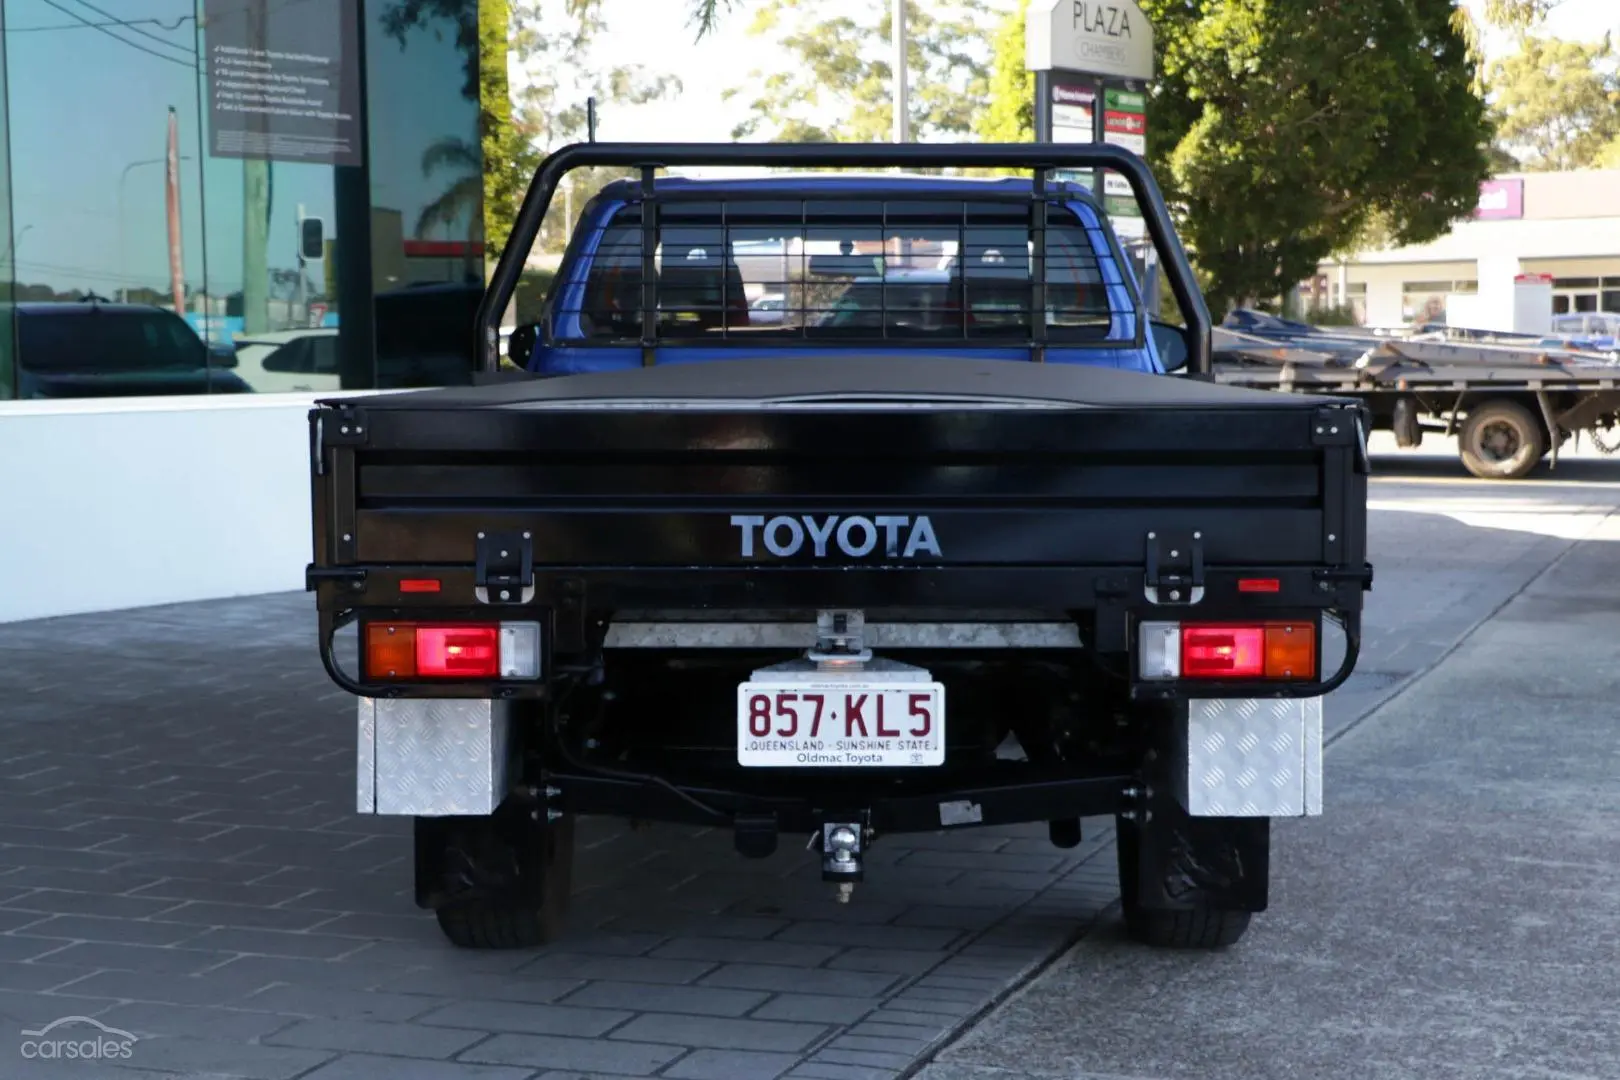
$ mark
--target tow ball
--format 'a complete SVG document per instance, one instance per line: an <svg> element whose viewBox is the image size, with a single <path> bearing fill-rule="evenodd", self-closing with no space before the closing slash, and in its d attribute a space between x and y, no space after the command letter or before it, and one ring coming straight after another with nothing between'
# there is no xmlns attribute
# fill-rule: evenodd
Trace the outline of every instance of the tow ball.
<svg viewBox="0 0 1620 1080"><path fill-rule="evenodd" d="M819 834L812 836L812 846L818 841L822 858L822 879L838 885L838 903L848 903L855 884L864 878L863 856L866 843L872 835L862 822L825 822Z"/></svg>

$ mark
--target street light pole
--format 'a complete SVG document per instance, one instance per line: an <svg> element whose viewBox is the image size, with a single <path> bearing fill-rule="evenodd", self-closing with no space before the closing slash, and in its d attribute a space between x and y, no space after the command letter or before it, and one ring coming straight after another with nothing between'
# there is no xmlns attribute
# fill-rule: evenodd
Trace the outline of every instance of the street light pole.
<svg viewBox="0 0 1620 1080"><path fill-rule="evenodd" d="M893 141L897 143L910 142L907 60L906 0L892 0L892 34L893 118Z"/></svg>
<svg viewBox="0 0 1620 1080"><path fill-rule="evenodd" d="M120 178L118 192L118 232L119 250L118 271L119 275L125 278L123 301L128 302L128 281L130 277L126 263L126 238L125 221L126 181L131 171L137 167L166 164L167 157L139 160L128 164L123 168ZM183 162L191 161L192 157L183 155L178 159Z"/></svg>
<svg viewBox="0 0 1620 1080"><path fill-rule="evenodd" d="M31 223L14 232L9 245L5 257L0 260L0 265L9 266L13 272L13 279L15 275L15 255L21 240L35 226Z"/></svg>

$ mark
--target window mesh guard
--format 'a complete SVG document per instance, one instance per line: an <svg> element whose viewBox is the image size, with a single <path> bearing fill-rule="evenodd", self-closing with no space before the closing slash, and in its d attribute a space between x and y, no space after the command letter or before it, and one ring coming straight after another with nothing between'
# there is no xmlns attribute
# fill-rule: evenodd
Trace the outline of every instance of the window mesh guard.
<svg viewBox="0 0 1620 1080"><path fill-rule="evenodd" d="M498 367L499 323L558 182L569 170L593 166L630 166L640 169L640 184L602 233L594 258L570 257L552 291L550 318L558 343L640 345L646 362L660 345L785 343L1027 345L1037 359L1048 345L1068 348L1141 346L1146 337L1145 312L1107 224L1082 220L1067 204L1076 197L1046 183L1052 169L1108 168L1130 182L1172 292L1189 325L1188 373L1208 372L1211 322L1156 185L1140 157L1109 145L991 144L588 144L568 146L547 158L532 183L480 309L480 343L486 370ZM984 196L931 193L835 196L829 188L808 198L730 191L721 199L698 188L654 193L655 170L691 165L803 168L1005 167L1030 169L1035 183L1015 198L988 185Z"/></svg>
<svg viewBox="0 0 1620 1080"><path fill-rule="evenodd" d="M558 340L590 344L829 342L876 344L1049 341L1082 347L1139 344L1135 297L1100 226L1088 229L1070 209L1022 200L848 197L786 200L766 196L665 198L626 205L612 217L589 257L570 258L553 286L551 313Z"/></svg>

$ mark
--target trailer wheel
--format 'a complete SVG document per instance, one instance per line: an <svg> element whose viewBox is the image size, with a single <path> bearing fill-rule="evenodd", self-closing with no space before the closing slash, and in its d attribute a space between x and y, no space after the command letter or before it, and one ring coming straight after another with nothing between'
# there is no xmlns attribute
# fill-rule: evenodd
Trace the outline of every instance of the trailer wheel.
<svg viewBox="0 0 1620 1080"><path fill-rule="evenodd" d="M1132 822L1118 821L1116 845L1122 910L1127 933L1134 939L1148 946L1160 948L1211 950L1231 946L1242 938L1251 923L1251 912L1225 909L1204 905L1182 910L1156 910L1144 908L1139 900L1143 831Z"/></svg>
<svg viewBox="0 0 1620 1080"><path fill-rule="evenodd" d="M463 882L471 886L467 893L443 901L435 906L435 915L445 937L456 947L474 949L523 949L545 944L561 935L569 903L574 845L574 823L570 815L553 822L522 827L514 834L511 824L491 818L477 819L483 826L470 847L447 852L447 864L453 869L457 863L463 864Z"/></svg>
<svg viewBox="0 0 1620 1080"><path fill-rule="evenodd" d="M1499 399L1485 402L1470 409L1460 434L1460 457L1466 469L1476 477L1484 479L1522 479L1534 469L1548 450L1547 438L1541 422L1526 408L1514 401Z"/></svg>

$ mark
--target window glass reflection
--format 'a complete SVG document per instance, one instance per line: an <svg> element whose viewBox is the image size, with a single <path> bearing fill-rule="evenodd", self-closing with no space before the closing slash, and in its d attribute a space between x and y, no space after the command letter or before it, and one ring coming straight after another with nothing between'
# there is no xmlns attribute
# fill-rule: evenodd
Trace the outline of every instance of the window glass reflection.
<svg viewBox="0 0 1620 1080"><path fill-rule="evenodd" d="M367 4L366 47L372 216L370 224L378 386L391 388L467 383L475 366L476 310L484 281L483 156L480 141L480 79L477 0L436 0L432 3L374 0ZM503 5L483 5L498 12Z"/></svg>
<svg viewBox="0 0 1620 1080"><path fill-rule="evenodd" d="M9 155L3 152L9 143L7 118L8 114L6 84L6 47L4 35L0 33L0 245L4 245L0 250L0 401L15 397L17 393L17 379L14 358L14 318L11 304L13 283L15 279L13 263L16 237L12 228ZM0 30L4 27L3 8L0 8Z"/></svg>
<svg viewBox="0 0 1620 1080"><path fill-rule="evenodd" d="M24 397L206 392L229 387L210 378L210 355L199 332L206 305L199 164L196 9L193 0L122 0L112 20L85 10L33 0L3 0L6 54L7 110L13 220L9 231L17 394Z"/></svg>
<svg viewBox="0 0 1620 1080"><path fill-rule="evenodd" d="M473 316L484 274L477 0L104 0L96 5L0 0L5 43L0 78L14 109L0 101L0 144L9 149L10 183L0 180L0 397L279 392L467 382L473 363ZM263 76L255 48L329 64L333 89L308 109L283 99L291 82ZM339 220L339 169L369 188L369 203ZM327 132L300 119L317 111L353 115ZM373 315L345 331L344 303ZM358 123L363 65L369 132ZM369 172L359 172L361 146L369 146ZM339 273L341 259L355 260L354 274Z"/></svg>

